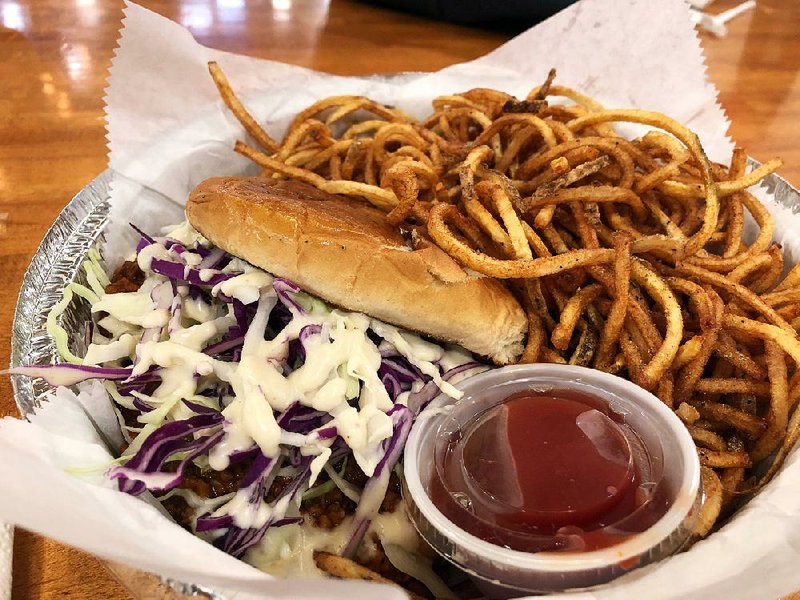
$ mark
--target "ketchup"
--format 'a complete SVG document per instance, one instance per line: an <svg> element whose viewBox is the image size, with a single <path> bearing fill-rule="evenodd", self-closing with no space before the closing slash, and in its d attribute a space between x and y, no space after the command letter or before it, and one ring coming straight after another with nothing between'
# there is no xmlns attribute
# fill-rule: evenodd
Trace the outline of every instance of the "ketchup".
<svg viewBox="0 0 800 600"><path fill-rule="evenodd" d="M612 546L652 526L669 509L665 491L650 481L650 457L636 434L625 423L623 415L617 414L601 399L570 390L541 392L531 390L515 394L473 418L447 440L437 455L431 483L431 500L457 526L487 541L516 550L531 552L554 551L588 551Z"/></svg>

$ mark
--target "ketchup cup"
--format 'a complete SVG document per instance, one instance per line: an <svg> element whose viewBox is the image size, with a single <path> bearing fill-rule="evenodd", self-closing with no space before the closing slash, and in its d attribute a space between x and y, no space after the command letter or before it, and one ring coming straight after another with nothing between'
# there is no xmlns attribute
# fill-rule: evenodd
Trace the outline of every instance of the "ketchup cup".
<svg viewBox="0 0 800 600"><path fill-rule="evenodd" d="M586 588L603 584L629 571L665 557L679 550L691 535L701 502L700 467L693 441L682 422L655 396L627 380L596 370L569 365L535 364L498 368L467 379L457 386L465 394L458 402L442 394L418 417L405 446L403 496L410 518L422 537L443 557L469 574L484 594L491 598L511 598L527 594Z"/></svg>

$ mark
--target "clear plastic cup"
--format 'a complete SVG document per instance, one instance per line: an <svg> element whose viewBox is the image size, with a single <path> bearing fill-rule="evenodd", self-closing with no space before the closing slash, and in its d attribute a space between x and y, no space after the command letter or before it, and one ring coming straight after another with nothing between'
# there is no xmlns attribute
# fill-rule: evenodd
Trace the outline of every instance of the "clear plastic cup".
<svg viewBox="0 0 800 600"><path fill-rule="evenodd" d="M469 574L484 594L491 598L509 598L529 594L586 588L606 583L629 571L665 557L679 550L691 535L701 500L700 467L694 444L684 425L658 398L627 380L596 370L569 365L533 364L494 369L467 379L456 386L465 393L460 401L441 395L421 414L414 426L405 447L403 497L412 521L422 537L442 556ZM606 400L614 412L624 415L625 422L638 436L649 454L653 473L671 503L665 514L648 529L610 547L586 552L521 552L485 541L457 526L440 511L429 496L429 485L435 473L437 454L453 431L514 394L526 390L541 392L567 390Z"/></svg>

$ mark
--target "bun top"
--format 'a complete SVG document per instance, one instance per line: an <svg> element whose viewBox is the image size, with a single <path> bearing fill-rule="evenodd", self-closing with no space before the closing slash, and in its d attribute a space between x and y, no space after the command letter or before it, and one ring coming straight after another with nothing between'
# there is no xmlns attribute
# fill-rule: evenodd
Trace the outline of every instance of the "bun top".
<svg viewBox="0 0 800 600"><path fill-rule="evenodd" d="M527 321L524 311L510 292L498 281L465 271L457 262L430 241L422 239L413 244L395 227L387 223L381 211L363 202L324 192L302 182L258 177L222 177L205 180L191 194L185 211L191 225L217 246L277 276L289 279L310 293L348 310L362 312L386 322L448 342L456 343L499 364L515 362L522 353Z"/></svg>

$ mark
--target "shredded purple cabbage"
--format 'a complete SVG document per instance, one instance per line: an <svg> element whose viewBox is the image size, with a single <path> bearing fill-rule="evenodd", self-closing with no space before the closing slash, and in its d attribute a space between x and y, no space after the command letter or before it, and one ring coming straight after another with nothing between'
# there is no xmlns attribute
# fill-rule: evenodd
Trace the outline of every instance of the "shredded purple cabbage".
<svg viewBox="0 0 800 600"><path fill-rule="evenodd" d="M244 335L237 335L228 339L224 339L219 342L206 347L203 351L206 355L213 356L224 353L234 348L241 347L244 341Z"/></svg>
<svg viewBox="0 0 800 600"><path fill-rule="evenodd" d="M378 373L381 377L387 373L391 373L399 382L406 383L422 380L423 376L421 372L407 361L404 357L396 356L389 358L383 358Z"/></svg>
<svg viewBox="0 0 800 600"><path fill-rule="evenodd" d="M154 408L150 405L138 397L134 396L131 402L134 407L142 413L146 413L151 412Z"/></svg>
<svg viewBox="0 0 800 600"><path fill-rule="evenodd" d="M188 267L182 264L161 259L153 258L150 265L152 271L173 280L187 283L198 286L212 287L231 278L241 274L237 272L231 273L227 273L212 269L209 270L216 271L208 278L201 278L199 269L192 267Z"/></svg>
<svg viewBox="0 0 800 600"><path fill-rule="evenodd" d="M313 456L300 456L297 466L298 472L271 504L270 516L261 527L241 528L235 525L232 517L204 515L197 519L196 531L209 531L222 528L227 528L225 532L212 542L216 547L237 558L241 558L249 548L259 543L270 527L284 525L290 522L299 522L292 519L284 519L285 512L292 503L297 501L302 493L310 475ZM265 497L280 461L268 458L259 452L241 483L237 494L246 494L251 513L256 515L260 507L265 501ZM289 419L298 415L305 408L294 402L278 419L278 424L284 428ZM344 456L346 446L336 443L341 438L337 438L331 446L332 453L330 460L337 460ZM335 427L317 432L320 439L329 439L337 437Z"/></svg>
<svg viewBox="0 0 800 600"><path fill-rule="evenodd" d="M279 418L279 424L283 430L292 433L307 434L320 427L331 418L329 414L318 411L310 407L304 406L296 401L289 406Z"/></svg>
<svg viewBox="0 0 800 600"><path fill-rule="evenodd" d="M261 527L243 529L232 524L223 535L215 539L213 545L236 558L241 558L249 548L259 543L267 531L279 518L275 515L271 515ZM284 490L281 499L288 497L290 502L300 492L301 488L308 478L310 471L310 458L301 472ZM265 490L257 486L253 495L262 494Z"/></svg>
<svg viewBox="0 0 800 600"><path fill-rule="evenodd" d="M291 446L288 451L288 455L289 461L291 466L295 467L299 467L302 461L303 456L299 447Z"/></svg>
<svg viewBox="0 0 800 600"><path fill-rule="evenodd" d="M312 325L307 325L302 328L299 333L299 340L304 344L309 337L320 334L322 330L321 326L317 324L310 324Z"/></svg>
<svg viewBox="0 0 800 600"><path fill-rule="evenodd" d="M404 391L401 383L393 373L386 373L380 378L386 390L393 402L396 401L399 394Z"/></svg>
<svg viewBox="0 0 800 600"><path fill-rule="evenodd" d="M387 392L392 400L396 401L398 396L402 393L411 389L411 384L416 381L424 381L425 379L420 371L408 362L404 357L398 355L390 357L383 357L378 372L378 374Z"/></svg>
<svg viewBox="0 0 800 600"><path fill-rule="evenodd" d="M200 517L196 520L195 529L196 532L206 532L230 527L234 525L234 520L232 515L228 514L213 516L207 514Z"/></svg>
<svg viewBox="0 0 800 600"><path fill-rule="evenodd" d="M124 396L131 396L133 392L144 393L148 385L162 380L159 372L156 368L152 368L146 372L136 376L130 376L126 379L117 385L117 391Z"/></svg>
<svg viewBox="0 0 800 600"><path fill-rule="evenodd" d="M71 386L83 381L92 379L123 380L131 376L132 368L115 368L61 363L53 365L27 366L11 368L7 372L14 375L21 375L43 379L52 386Z"/></svg>
<svg viewBox="0 0 800 600"><path fill-rule="evenodd" d="M140 235L140 239L137 245L136 250L137 254L147 246L156 243L154 239L143 231L138 227L132 223L128 224Z"/></svg>
<svg viewBox="0 0 800 600"><path fill-rule="evenodd" d="M177 287L174 281L171 281L173 288L173 297L169 308L170 316L168 323L168 333L171 334L179 329L181 324L182 306L182 299L177 293Z"/></svg>
<svg viewBox="0 0 800 600"><path fill-rule="evenodd" d="M224 418L220 412L215 411L194 416L184 420L170 422L163 425L147 437L138 451L124 466L113 467L107 471L108 478L118 479L119 490L136 496L148 489L154 491L164 491L178 486L182 482L184 469L194 458L204 453L222 439L223 433L220 427ZM163 468L172 456L180 452L188 452L187 456L181 460L174 473L164 473ZM204 437L192 438L191 436L210 429L216 429L213 433ZM144 483L154 474L167 475L148 485Z"/></svg>
<svg viewBox="0 0 800 600"><path fill-rule="evenodd" d="M441 392L441 391L434 381L429 381L418 391L410 394L408 399L407 406L415 416L419 415ZM468 362L449 370L442 375L442 379L449 382L455 376L470 370L486 366L481 363L475 362Z"/></svg>
<svg viewBox="0 0 800 600"><path fill-rule="evenodd" d="M315 438L319 440L327 440L336 438L338 434L337 428L332 426L330 427L326 427L317 430L313 432Z"/></svg>
<svg viewBox="0 0 800 600"><path fill-rule="evenodd" d="M277 295L280 302L294 314L306 314L306 312L294 299L291 294L297 293L301 291L297 285L283 278L275 278L273 281L273 287Z"/></svg>
<svg viewBox="0 0 800 600"><path fill-rule="evenodd" d="M271 525L272 528L276 528L294 524L300 524L305 520L301 517L286 517L288 518L283 518L276 521Z"/></svg>
<svg viewBox="0 0 800 600"><path fill-rule="evenodd" d="M231 453L228 457L230 465L236 464L241 462L245 460L254 459L258 455L259 451L258 445L254 445L249 448L245 450L241 450Z"/></svg>
<svg viewBox="0 0 800 600"><path fill-rule="evenodd" d="M344 557L353 557L372 521L376 516L388 488L390 472L401 457L406 440L410 432L415 417L407 407L400 405L395 405L387 414L392 417L393 431L391 436L382 442L381 447L383 456L377 465L374 472L365 485L354 517L350 539L342 552Z"/></svg>
<svg viewBox="0 0 800 600"><path fill-rule="evenodd" d="M232 299L232 303L237 326L243 335L247 331L249 322L248 317L248 312L246 306L242 302L237 299Z"/></svg>
<svg viewBox="0 0 800 600"><path fill-rule="evenodd" d="M216 268L220 265L227 254L222 248L215 247L208 252L208 253L196 267L200 269ZM192 250L196 252L197 248Z"/></svg>
<svg viewBox="0 0 800 600"><path fill-rule="evenodd" d="M207 406L206 405L184 399L182 401L189 409L198 414L205 415L219 415L220 413L219 409Z"/></svg>

